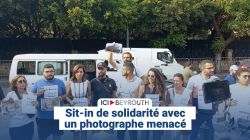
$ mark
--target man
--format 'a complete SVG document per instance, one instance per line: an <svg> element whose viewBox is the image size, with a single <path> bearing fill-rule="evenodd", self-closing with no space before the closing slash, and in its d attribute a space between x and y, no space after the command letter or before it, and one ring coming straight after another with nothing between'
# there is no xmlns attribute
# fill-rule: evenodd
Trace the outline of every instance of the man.
<svg viewBox="0 0 250 140"><path fill-rule="evenodd" d="M110 78L106 75L107 67L106 63L102 62L101 62L97 64L98 73L98 77L92 80L91 81L91 96L92 104L93 106L97 106L98 99L103 98L115 98L116 96L117 87L115 82L114 80Z"/></svg>
<svg viewBox="0 0 250 140"><path fill-rule="evenodd" d="M63 133L64 132L59 130L59 122L58 120L54 120L54 116L53 105L49 103L49 100L54 103L56 103L56 101L61 100L61 98L66 92L66 88L64 84L61 80L54 77L55 73L54 66L50 64L45 64L43 70L43 78L37 81L32 88L31 91L32 92L37 94L37 99L38 103L36 115L36 120L37 124L38 134L40 140L45 140L51 135L53 135L53 140L58 140L62 139L60 137Z"/></svg>
<svg viewBox="0 0 250 140"><path fill-rule="evenodd" d="M193 70L192 71L193 66L191 62L189 60L185 65L185 67L182 74L183 74L184 78L184 84L186 85L187 84L190 77L194 75Z"/></svg>
<svg viewBox="0 0 250 140"><path fill-rule="evenodd" d="M206 134L206 139L211 140L213 140L213 127L212 120L214 112L214 108L212 103L206 104L204 102L204 98L203 94L202 85L207 82L213 81L214 80L219 78L215 76L213 76L214 72L214 66L211 60L204 60L200 62L199 67L201 71L201 73L197 75L192 76L189 80L187 86L188 89L192 90L192 102L193 106L195 106L197 110L196 118L197 119L192 122L192 130L190 138L192 140L196 140L200 128L203 123L206 122L206 125L209 129L211 133L210 132L207 136Z"/></svg>
<svg viewBox="0 0 250 140"><path fill-rule="evenodd" d="M225 77L225 80L228 80L230 86L231 85L236 83L236 73L238 69L238 66L236 65L231 65L229 70L229 74Z"/></svg>
<svg viewBox="0 0 250 140"><path fill-rule="evenodd" d="M137 97L139 91L139 87L142 83L142 80L138 77L133 74L134 70L134 66L132 62L127 62L123 64L122 71L122 78L119 82L118 91L118 97L123 98L133 98ZM119 140L124 140L125 132L127 131L123 130L125 131L117 131L117 136ZM136 140L137 138L137 131L129 131L130 139L131 140Z"/></svg>
<svg viewBox="0 0 250 140"><path fill-rule="evenodd" d="M117 70L121 70L123 65L124 64L117 64L113 59L113 54L111 51L109 54L108 61L112 66L113 68ZM133 58L131 53L129 52L124 52L122 55L122 57L123 63L130 62L132 62ZM139 77L142 77L143 75L138 68L135 68L134 70L134 74Z"/></svg>

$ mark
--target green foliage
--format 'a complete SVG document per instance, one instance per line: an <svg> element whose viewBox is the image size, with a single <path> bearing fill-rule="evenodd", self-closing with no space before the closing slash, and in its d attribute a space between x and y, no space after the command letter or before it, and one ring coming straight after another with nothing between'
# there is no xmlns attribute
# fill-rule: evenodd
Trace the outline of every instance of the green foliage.
<svg viewBox="0 0 250 140"><path fill-rule="evenodd" d="M122 40L126 40L126 31L129 30L130 39L143 39L150 40L153 47L166 47L174 45L180 47L185 47L188 39L211 39L220 38L225 46L228 38L240 38L249 36L250 32L250 0L172 0L0 0L0 37L5 37L24 38L28 37L35 38L56 38L79 39L87 38L88 39L99 39ZM218 24L219 30L216 30L214 23Z"/></svg>
<svg viewBox="0 0 250 140"><path fill-rule="evenodd" d="M222 52L224 49L223 50L224 46L223 41L222 41L218 39L216 41L215 39L212 43L212 48L211 48L214 52L215 53L222 53Z"/></svg>
<svg viewBox="0 0 250 140"><path fill-rule="evenodd" d="M186 40L184 35L180 34L175 34L177 35L170 35L165 38L156 39L151 41L151 46L155 48L166 48L170 46L185 47L187 44Z"/></svg>

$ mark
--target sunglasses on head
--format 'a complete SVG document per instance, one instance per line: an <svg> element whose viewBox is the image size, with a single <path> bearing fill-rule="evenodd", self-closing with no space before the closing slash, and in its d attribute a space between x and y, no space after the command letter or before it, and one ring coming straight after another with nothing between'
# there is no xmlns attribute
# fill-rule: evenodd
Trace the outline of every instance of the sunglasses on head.
<svg viewBox="0 0 250 140"><path fill-rule="evenodd" d="M17 83L21 84L22 83L26 83L26 80L18 80Z"/></svg>

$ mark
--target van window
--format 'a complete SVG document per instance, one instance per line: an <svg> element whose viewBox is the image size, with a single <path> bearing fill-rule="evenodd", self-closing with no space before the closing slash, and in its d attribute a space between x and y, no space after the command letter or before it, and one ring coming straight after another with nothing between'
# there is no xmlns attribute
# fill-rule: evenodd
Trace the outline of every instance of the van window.
<svg viewBox="0 0 250 140"><path fill-rule="evenodd" d="M35 73L35 61L19 61L17 67L17 74L28 75L34 75Z"/></svg>
<svg viewBox="0 0 250 140"><path fill-rule="evenodd" d="M166 63L172 63L173 62L173 58L172 57L170 53L169 55L169 53L165 51L166 52L157 52L157 59Z"/></svg>
<svg viewBox="0 0 250 140"><path fill-rule="evenodd" d="M43 69L44 65L48 64L52 64L54 67L55 71L55 75L67 75L68 73L67 67L68 65L66 61L41 61L39 62L38 63L38 70L37 68L38 72L38 75L43 75Z"/></svg>

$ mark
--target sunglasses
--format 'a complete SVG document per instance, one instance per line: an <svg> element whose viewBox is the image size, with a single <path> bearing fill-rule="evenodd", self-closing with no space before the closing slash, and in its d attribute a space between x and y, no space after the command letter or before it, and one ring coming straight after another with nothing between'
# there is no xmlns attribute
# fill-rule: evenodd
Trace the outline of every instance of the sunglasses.
<svg viewBox="0 0 250 140"><path fill-rule="evenodd" d="M26 80L20 80L16 82L20 84L22 83L26 83Z"/></svg>
<svg viewBox="0 0 250 140"><path fill-rule="evenodd" d="M155 78L155 75L148 75L148 77Z"/></svg>
<svg viewBox="0 0 250 140"><path fill-rule="evenodd" d="M243 75L241 76L245 79L249 78L247 79L250 79L250 75Z"/></svg>

